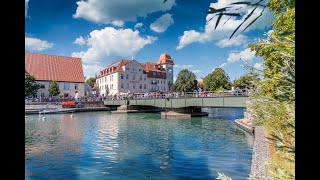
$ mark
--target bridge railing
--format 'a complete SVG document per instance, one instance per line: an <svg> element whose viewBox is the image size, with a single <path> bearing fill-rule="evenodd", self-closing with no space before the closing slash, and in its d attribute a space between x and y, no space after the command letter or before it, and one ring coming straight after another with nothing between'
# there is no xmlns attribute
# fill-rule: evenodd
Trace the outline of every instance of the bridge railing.
<svg viewBox="0 0 320 180"><path fill-rule="evenodd" d="M248 96L248 91L238 91L240 92L234 91L203 91L201 92L183 92L163 93L147 93L133 94L118 96L111 98L107 97L106 101L107 100L117 100L144 99L154 99L173 98L193 98L212 97L219 97L238 96Z"/></svg>

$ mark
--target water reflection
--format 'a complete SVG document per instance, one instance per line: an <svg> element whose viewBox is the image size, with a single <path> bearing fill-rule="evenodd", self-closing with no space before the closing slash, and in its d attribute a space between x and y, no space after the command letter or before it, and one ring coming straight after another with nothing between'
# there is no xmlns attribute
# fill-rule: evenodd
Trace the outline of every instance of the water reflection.
<svg viewBox="0 0 320 180"><path fill-rule="evenodd" d="M250 136L235 126L232 118L240 113L230 111L231 117L224 119L218 119L209 117L197 118L186 120L171 120L161 119L159 114L112 114L105 112L77 113L72 118L69 114L57 115L46 115L47 119L43 122L36 116L28 116L25 122L26 126L26 178L50 177L54 179L58 178L95 179L116 178L121 177L127 179L173 179L188 178L213 179L217 176L217 172L225 172L234 179L245 179L250 170L252 146Z"/></svg>

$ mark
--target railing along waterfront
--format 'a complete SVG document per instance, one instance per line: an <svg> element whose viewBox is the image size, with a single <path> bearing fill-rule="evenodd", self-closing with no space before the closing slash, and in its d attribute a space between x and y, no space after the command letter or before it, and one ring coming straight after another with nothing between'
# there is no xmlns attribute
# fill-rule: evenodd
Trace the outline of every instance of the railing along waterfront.
<svg viewBox="0 0 320 180"><path fill-rule="evenodd" d="M104 100L123 100L142 99L160 99L169 98L173 99L186 98L194 98L213 97L221 97L240 96L248 96L248 91L242 92L223 91L219 92L215 91L205 91L201 92L183 92L163 93L154 92L150 93L137 93L124 95L118 96L108 97Z"/></svg>

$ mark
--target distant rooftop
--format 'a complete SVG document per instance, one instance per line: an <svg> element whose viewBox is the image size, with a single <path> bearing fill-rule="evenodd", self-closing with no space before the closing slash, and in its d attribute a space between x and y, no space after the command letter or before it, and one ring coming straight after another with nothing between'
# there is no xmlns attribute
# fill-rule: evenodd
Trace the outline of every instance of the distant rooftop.
<svg viewBox="0 0 320 180"><path fill-rule="evenodd" d="M77 82L84 83L84 76L81 58L70 57L53 55L42 54L32 53L25 53L25 71L34 76L36 80L48 81L52 81Z"/></svg>

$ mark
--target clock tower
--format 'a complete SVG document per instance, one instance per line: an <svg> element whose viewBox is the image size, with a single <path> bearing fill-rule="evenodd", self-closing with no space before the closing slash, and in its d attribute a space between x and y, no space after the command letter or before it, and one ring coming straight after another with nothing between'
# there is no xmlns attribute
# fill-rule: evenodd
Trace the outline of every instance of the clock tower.
<svg viewBox="0 0 320 180"><path fill-rule="evenodd" d="M168 92L172 92L173 78L173 68L174 64L173 60L172 60L170 55L166 53L162 54L161 54L157 63L158 66L160 66L165 69L166 73L166 91Z"/></svg>

